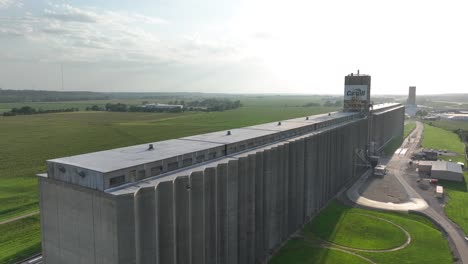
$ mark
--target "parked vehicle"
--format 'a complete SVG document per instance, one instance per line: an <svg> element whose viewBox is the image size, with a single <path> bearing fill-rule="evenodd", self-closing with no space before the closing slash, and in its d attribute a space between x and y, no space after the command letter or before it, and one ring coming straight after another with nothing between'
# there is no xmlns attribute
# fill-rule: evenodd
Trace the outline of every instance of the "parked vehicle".
<svg viewBox="0 0 468 264"><path fill-rule="evenodd" d="M384 165L377 165L374 169L374 175L377 176L382 177L386 175L386 166Z"/></svg>

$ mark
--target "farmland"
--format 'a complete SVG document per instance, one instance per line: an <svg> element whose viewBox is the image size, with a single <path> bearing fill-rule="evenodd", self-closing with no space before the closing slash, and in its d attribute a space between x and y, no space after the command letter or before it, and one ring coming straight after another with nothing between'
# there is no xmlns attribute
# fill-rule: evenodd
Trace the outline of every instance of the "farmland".
<svg viewBox="0 0 468 264"><path fill-rule="evenodd" d="M0 225L0 247L0 263L10 263L18 259L25 258L39 252L41 247L40 242L40 235L39 216L32 216L12 222L6 224Z"/></svg>
<svg viewBox="0 0 468 264"><path fill-rule="evenodd" d="M290 263L368 263L412 263L436 263L453 263L448 244L440 232L425 218L412 214L380 212L348 207L338 202L333 202L324 209L309 223L305 227L296 238L291 239L273 258L271 262L275 264ZM412 239L408 244L407 235Z"/></svg>
<svg viewBox="0 0 468 264"><path fill-rule="evenodd" d="M238 109L222 112L142 113L90 112L86 111L50 114L7 117L0 117L0 156L2 161L0 165L0 221L38 210L37 193L37 181L35 174L46 171L45 161L48 159L85 153L137 144L174 138L274 121L332 111L337 108L325 107L302 107L303 103L321 101L313 96L305 97L266 96L246 98L242 101L243 107ZM97 102L53 103L53 107L72 107L74 103L86 105ZM39 231L38 218L34 218L30 221L34 222L35 232L34 239L39 240ZM14 247L19 252L30 249L30 245ZM5 245L0 243L0 259L5 257L2 249ZM5 232L15 232L14 227Z"/></svg>

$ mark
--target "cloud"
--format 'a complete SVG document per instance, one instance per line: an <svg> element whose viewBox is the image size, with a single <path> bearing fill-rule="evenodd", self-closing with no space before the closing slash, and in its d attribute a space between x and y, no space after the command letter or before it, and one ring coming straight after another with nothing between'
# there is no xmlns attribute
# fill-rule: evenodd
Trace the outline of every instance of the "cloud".
<svg viewBox="0 0 468 264"><path fill-rule="evenodd" d="M188 37L181 36L169 38L159 31L166 31L172 25L162 18L146 16L141 14L101 10L92 7L80 8L66 4L61 5L48 5L40 15L27 13L21 17L0 18L0 35L22 37L27 41L37 47L45 47L49 49L49 54L42 60L53 61L103 62L116 61L120 62L159 63L181 63L190 64L210 61L233 60L237 55L238 51L235 44L225 39L215 39L211 36L204 38L199 35Z"/></svg>
<svg viewBox="0 0 468 264"><path fill-rule="evenodd" d="M24 5L23 4L21 1L15 0L0 0L0 9L6 9L14 5L20 8Z"/></svg>
<svg viewBox="0 0 468 264"><path fill-rule="evenodd" d="M67 22L85 22L83 23L90 22L88 23L96 22L98 15L93 12L87 11L64 4L65 5L56 5L53 10L45 8L44 11L45 17Z"/></svg>

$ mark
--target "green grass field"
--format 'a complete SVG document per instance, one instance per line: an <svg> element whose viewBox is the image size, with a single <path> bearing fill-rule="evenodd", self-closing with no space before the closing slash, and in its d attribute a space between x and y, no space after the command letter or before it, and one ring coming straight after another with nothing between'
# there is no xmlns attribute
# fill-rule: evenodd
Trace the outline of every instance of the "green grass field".
<svg viewBox="0 0 468 264"><path fill-rule="evenodd" d="M462 228L467 235L468 233L468 209L466 205L468 204L468 171L464 172L465 181L461 183L446 181L441 181L440 183L445 189L448 195L449 200L445 208L445 212L448 217ZM456 134L450 131L441 128L430 126L426 124L425 125L423 144L424 147L440 149L449 149L460 154L456 157L443 157L443 159L451 159L454 161L458 161L465 162L463 154L464 145Z"/></svg>
<svg viewBox="0 0 468 264"><path fill-rule="evenodd" d="M424 133L422 145L425 148L442 149L446 149L455 152L459 154L464 154L464 144L460 140L457 134L454 133L441 128L436 127L425 124L424 127Z"/></svg>
<svg viewBox="0 0 468 264"><path fill-rule="evenodd" d="M401 230L379 218L390 221L406 230L411 236L411 243L402 249L391 252L366 252L350 249L345 250L378 263L437 263L441 264L453 262L448 243L439 230L437 230L429 220L420 216L412 214L381 212L348 207L338 202L332 202L329 206L323 209L321 213L305 226L301 233L303 237L288 241L286 245L274 256L271 262L276 264L289 263L369 263L353 254L321 248L324 244L321 240L327 241L358 249L367 248L385 248L398 246L406 242L406 237ZM332 245L332 249L338 247Z"/></svg>
<svg viewBox="0 0 468 264"><path fill-rule="evenodd" d="M35 174L46 171L45 161L49 159L150 142L246 126L333 111L337 108L313 107L299 107L306 102L310 102L317 99L313 97L302 97L265 96L257 98L248 98L241 108L234 110L222 112L144 113L78 112L6 117L0 117L0 221L38 210L37 180ZM30 246L26 244L9 249L8 254L2 249L6 246L0 244L0 259L25 250L30 250ZM39 218L31 218L36 232L35 239L39 242ZM54 103L53 107L76 107L67 103ZM13 228L5 230L5 236L18 231ZM87 105L90 101L78 102Z"/></svg>
<svg viewBox="0 0 468 264"><path fill-rule="evenodd" d="M41 247L40 238L39 216L32 216L6 224L0 225L0 264L7 263L12 263L19 259L23 259L40 251Z"/></svg>
<svg viewBox="0 0 468 264"><path fill-rule="evenodd" d="M447 215L453 221L459 225L463 230L465 234L468 234L468 183L468 171L465 171L464 174L465 181L463 183L459 183L446 181L441 181L441 183L444 187L448 193L449 201L445 207L445 211Z"/></svg>
<svg viewBox="0 0 468 264"><path fill-rule="evenodd" d="M436 121L431 121L431 124L434 126L448 130L453 131L459 129L468 130L468 122L464 121L457 121L443 120L440 120Z"/></svg>

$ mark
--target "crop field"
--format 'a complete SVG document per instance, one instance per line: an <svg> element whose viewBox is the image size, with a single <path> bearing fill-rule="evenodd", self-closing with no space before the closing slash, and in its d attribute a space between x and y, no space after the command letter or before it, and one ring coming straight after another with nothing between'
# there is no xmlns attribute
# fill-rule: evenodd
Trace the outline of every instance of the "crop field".
<svg viewBox="0 0 468 264"><path fill-rule="evenodd" d="M328 107L301 107L304 103L316 100L312 97L308 98L277 98L263 97L250 99L242 102L244 106L238 109L222 112L143 113L91 112L79 112L31 115L8 117L0 117L0 222L15 217L28 213L38 211L37 186L37 180L35 174L47 171L45 161L49 159L120 147L175 138L197 134L228 129L333 111L337 109ZM31 218L35 223L37 240L39 231L38 218ZM2 249L5 245L0 243L0 260L4 257ZM16 246L17 252L28 249L26 243L23 248ZM17 232L13 229L8 229L4 232ZM65 107L72 107L67 103L63 103Z"/></svg>
<svg viewBox="0 0 468 264"><path fill-rule="evenodd" d="M5 224L0 225L0 264L11 263L19 259L23 259L40 251L41 246L40 239L40 235L39 216L32 216Z"/></svg>
<svg viewBox="0 0 468 264"><path fill-rule="evenodd" d="M338 202L334 201L309 223L305 227L298 236L286 243L273 258L271 262L276 264L289 263L388 263L448 263L453 263L448 243L439 230L426 218L412 214L380 212L348 207Z"/></svg>
<svg viewBox="0 0 468 264"><path fill-rule="evenodd" d="M140 105L144 102L149 102L168 103L166 102L177 100L177 96L173 98L123 99L101 100L90 100L58 102L28 102L6 103L0 103L0 114L4 112L9 111L13 108L19 108L25 106L29 106L38 109L49 110L71 108L76 108L83 110L94 105L97 105L101 107L108 103L122 103L130 105ZM295 95L265 95L253 96L231 95L228 98L232 100L240 100L245 106L266 107L270 106L283 107L299 107L309 103L317 103L322 104L327 101L334 102L342 99L335 96L313 96L307 95L303 96ZM208 98L208 95L192 98L194 100ZM189 99L185 99L186 102L191 100Z"/></svg>

